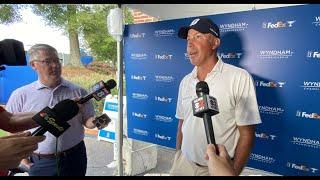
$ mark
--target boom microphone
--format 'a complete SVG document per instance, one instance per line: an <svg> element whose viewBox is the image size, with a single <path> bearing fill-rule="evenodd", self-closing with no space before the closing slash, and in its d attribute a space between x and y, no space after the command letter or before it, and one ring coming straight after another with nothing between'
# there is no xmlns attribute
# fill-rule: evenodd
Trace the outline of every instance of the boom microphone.
<svg viewBox="0 0 320 180"><path fill-rule="evenodd" d="M16 66L27 65L27 64L24 47L23 43L20 41L12 39L7 39L0 41L0 65Z"/></svg>
<svg viewBox="0 0 320 180"><path fill-rule="evenodd" d="M38 136L42 135L46 132L48 131L55 136L58 137L70 127L70 125L66 122L71 119L78 114L79 110L78 104L73 101L74 100L67 99L62 101L55 105L52 109L48 107L46 107L34 116L31 118L34 120L41 126L35 130L31 135L34 136Z"/></svg>
<svg viewBox="0 0 320 180"><path fill-rule="evenodd" d="M202 118L204 123L207 141L208 144L212 144L216 145L212 123L211 116L215 115L219 113L218 106L216 98L209 96L209 89L208 85L205 81L201 81L196 84L196 91L198 98L194 99L192 102L193 112L194 116L196 116Z"/></svg>
<svg viewBox="0 0 320 180"><path fill-rule="evenodd" d="M80 100L76 101L77 103L82 104L86 102L92 98L94 98L99 101L100 100L106 96L111 93L111 89L112 89L116 86L116 82L112 79L111 79L106 82L100 81L94 85L91 89L91 93L87 95L86 96L81 98Z"/></svg>

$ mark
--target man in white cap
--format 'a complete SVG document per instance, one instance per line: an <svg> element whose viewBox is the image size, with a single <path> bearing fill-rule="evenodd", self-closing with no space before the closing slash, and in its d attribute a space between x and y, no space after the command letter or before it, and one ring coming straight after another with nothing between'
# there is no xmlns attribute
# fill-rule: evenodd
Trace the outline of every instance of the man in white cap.
<svg viewBox="0 0 320 180"><path fill-rule="evenodd" d="M204 157L207 147L207 143L203 120L192 115L192 100L197 98L196 91L196 84L200 81L204 81L208 84L210 91L210 95L217 99L219 109L219 113L211 118L213 126L215 139L216 143L224 145L230 157L231 157L235 175L239 175L246 164L254 143L255 133L255 125L261 123L256 96L254 83L250 74L245 70L223 62L221 58L217 56L217 50L220 45L220 32L218 26L208 18L198 18L193 20L189 26L180 28L178 35L181 38L187 40L187 52L190 58L191 63L195 66L191 73L187 74L180 83L177 103L176 116L179 121L177 133L176 150L177 150L172 168L170 172L171 175L209 175L207 161Z"/></svg>

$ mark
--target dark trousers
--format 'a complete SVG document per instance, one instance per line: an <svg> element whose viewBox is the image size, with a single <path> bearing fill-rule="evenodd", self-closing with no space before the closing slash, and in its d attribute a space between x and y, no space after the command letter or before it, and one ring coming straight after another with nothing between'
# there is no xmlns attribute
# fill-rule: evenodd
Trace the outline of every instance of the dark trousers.
<svg viewBox="0 0 320 180"><path fill-rule="evenodd" d="M85 176L87 167L87 161L86 148L84 142L82 141L79 145L79 147L67 154L62 154L57 157L43 157L36 155L32 155L31 158L31 162L33 162L33 165L28 172L30 176L81 176Z"/></svg>

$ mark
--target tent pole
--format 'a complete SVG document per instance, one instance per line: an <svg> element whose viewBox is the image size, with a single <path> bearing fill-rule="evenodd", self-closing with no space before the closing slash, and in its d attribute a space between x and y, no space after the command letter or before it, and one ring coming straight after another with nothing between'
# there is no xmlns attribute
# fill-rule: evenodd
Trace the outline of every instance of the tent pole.
<svg viewBox="0 0 320 180"><path fill-rule="evenodd" d="M117 130L117 140L118 140L117 144L117 148L118 160L117 159L118 165L118 174L119 176L123 176L123 156L122 152L123 140L123 51L123 39L122 37L121 41L117 41L117 62L118 76L117 74L118 82L118 120L117 125L118 123ZM121 8L121 4L118 4L118 7Z"/></svg>

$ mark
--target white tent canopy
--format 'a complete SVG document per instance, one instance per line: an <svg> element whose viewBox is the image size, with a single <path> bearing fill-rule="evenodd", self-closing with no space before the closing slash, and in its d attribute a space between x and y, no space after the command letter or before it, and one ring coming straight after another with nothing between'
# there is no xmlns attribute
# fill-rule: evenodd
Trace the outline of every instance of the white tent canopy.
<svg viewBox="0 0 320 180"><path fill-rule="evenodd" d="M129 7L129 8L137 10L154 17L158 18L158 20L168 20L175 19L192 17L210 15L236 12L263 9L281 7L294 6L300 4L124 4L123 6Z"/></svg>

